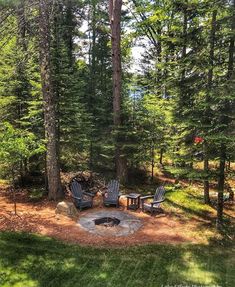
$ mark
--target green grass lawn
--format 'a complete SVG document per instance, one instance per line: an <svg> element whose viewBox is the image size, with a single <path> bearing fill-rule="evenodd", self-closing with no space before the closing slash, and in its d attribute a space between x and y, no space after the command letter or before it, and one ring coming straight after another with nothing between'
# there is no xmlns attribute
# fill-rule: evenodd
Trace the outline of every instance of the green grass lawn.
<svg viewBox="0 0 235 287"><path fill-rule="evenodd" d="M235 274L234 270L235 264L234 248L230 245L224 246L218 244L204 245L149 245L142 247L133 247L118 249L113 249L89 247L83 247L76 245L70 245L45 237L20 233L1 232L0 235L0 287L12 287L16 286L20 287L43 286L47 287L74 286L133 286L137 287L150 286L161 286L181 284L186 285L231 286L235 286Z"/></svg>

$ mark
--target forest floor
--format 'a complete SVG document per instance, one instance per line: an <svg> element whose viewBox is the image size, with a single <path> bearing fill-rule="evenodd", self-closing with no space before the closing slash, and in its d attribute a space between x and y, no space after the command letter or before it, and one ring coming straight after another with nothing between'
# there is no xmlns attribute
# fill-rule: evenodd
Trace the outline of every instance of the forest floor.
<svg viewBox="0 0 235 287"><path fill-rule="evenodd" d="M171 184L166 186L167 193L166 200L162 206L164 213L152 216L139 210L134 212L126 210L126 197L121 198L121 205L119 209L130 213L136 216L142 221L143 225L136 233L123 237L108 237L91 234L79 227L77 221L79 217L91 212L91 208L78 213L78 218L72 219L62 215L55 214L56 203L49 201L44 197L35 200L27 189L16 191L17 205L17 215L14 214L13 194L8 185L0 184L0 231L21 231L45 235L68 242L84 245L109 246L122 246L143 244L150 243L167 243L174 244L187 242L186 243L208 244L212 240L221 241L225 239L232 241L234 236L233 232L235 213L234 203L230 202L226 202L224 212L225 216L226 226L223 233L218 233L215 228L216 211L215 206L203 204L203 199L202 190L198 184L189 186L185 182L181 182L179 188ZM93 211L102 209L102 196L98 193L95 198ZM153 191L153 186L149 185L145 185L136 190L143 194ZM133 190L125 190L123 193L133 192ZM159 179L166 181L166 178ZM65 200L71 200L69 197Z"/></svg>

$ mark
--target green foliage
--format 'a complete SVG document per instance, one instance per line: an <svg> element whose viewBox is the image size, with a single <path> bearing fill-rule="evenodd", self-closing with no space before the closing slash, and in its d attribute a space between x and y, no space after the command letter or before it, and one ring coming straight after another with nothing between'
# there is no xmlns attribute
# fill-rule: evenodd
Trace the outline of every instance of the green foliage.
<svg viewBox="0 0 235 287"><path fill-rule="evenodd" d="M59 131L58 139L61 165L62 170L74 170L88 168L114 170L115 145L120 145L121 155L126 157L128 167L135 169L154 166L161 157L168 159L178 170L178 178L182 175L192 179L204 179L208 174L204 172L198 173L191 169L194 162L198 160L195 154L199 153L203 156L203 144L195 145L194 140L195 136L201 136L208 145L208 160L218 160L220 145L225 143L227 150L227 158L234 159L234 118L232 110L234 99L234 77L228 77L229 41L234 34L231 27L233 11L231 1L180 1L158 1L136 0L124 5L122 16L122 121L122 127L113 131L112 82L112 60L107 1L72 1L58 0L50 3L52 13L50 18L51 52L51 61ZM41 143L44 138L43 113L38 46L38 7L25 0L23 7L16 1L5 1L1 4L0 19L3 19L0 31L0 121L9 123L17 131L25 131L35 137L32 141ZM145 51L141 63L141 73L132 73L131 47L135 45L142 45ZM43 157L27 155L41 170L44 165ZM212 15L217 10L215 38L212 46ZM212 70L212 81L210 85L208 78ZM210 56L213 45L214 56ZM189 170L184 174L185 169Z"/></svg>
<svg viewBox="0 0 235 287"><path fill-rule="evenodd" d="M209 2L205 1L178 1L174 2L166 1L134 1L138 21L134 23L137 38L144 38L147 52L142 62L144 74L141 80L142 85L153 92L157 97L166 99L163 108L169 110L163 126L168 122L167 136L164 137L164 147L169 158L178 166L190 167L196 159L195 154L199 153L204 154L202 145L195 146L194 141L195 136L201 136L208 145L208 158L218 160L220 144L225 144L227 148L227 157L232 157L234 153L233 115L232 111L234 99L234 77L228 78L228 63L229 59L228 46L231 36L232 4L228 1ZM212 15L215 10L217 11L215 35L212 39ZM205 179L205 173L199 173L198 178ZM190 178L194 178L198 175L190 173ZM211 72L213 77L209 80Z"/></svg>
<svg viewBox="0 0 235 287"><path fill-rule="evenodd" d="M9 123L6 122L0 125L0 162L7 168L10 175L14 177L20 172L22 162L27 161L33 156L39 154L44 153L45 149L43 142L39 142L34 134L21 129L16 129Z"/></svg>

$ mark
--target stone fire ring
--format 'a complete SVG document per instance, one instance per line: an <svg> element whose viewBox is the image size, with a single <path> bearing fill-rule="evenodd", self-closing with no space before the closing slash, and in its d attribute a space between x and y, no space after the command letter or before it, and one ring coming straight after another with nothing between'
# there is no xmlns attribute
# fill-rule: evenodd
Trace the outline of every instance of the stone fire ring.
<svg viewBox="0 0 235 287"><path fill-rule="evenodd" d="M111 211L106 210L108 211L98 211L89 213L81 217L78 221L78 225L82 228L89 232L97 235L106 236L117 236L115 237L123 236L127 236L132 234L138 230L142 225L142 223L140 219L139 219L135 216L122 211L117 211L109 210ZM114 217L120 220L120 222L118 225L110 227L106 227L101 225L95 225L94 219L102 218L103 217Z"/></svg>

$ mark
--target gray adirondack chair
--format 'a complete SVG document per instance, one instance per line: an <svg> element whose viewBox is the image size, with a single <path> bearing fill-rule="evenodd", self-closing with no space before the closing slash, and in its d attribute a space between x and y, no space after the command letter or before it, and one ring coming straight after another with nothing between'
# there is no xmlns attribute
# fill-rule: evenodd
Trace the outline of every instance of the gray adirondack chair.
<svg viewBox="0 0 235 287"><path fill-rule="evenodd" d="M116 180L111 180L108 185L108 189L107 190L103 195L103 204L106 205L116 205L116 207L119 207L119 198L121 194L119 192L119 182Z"/></svg>
<svg viewBox="0 0 235 287"><path fill-rule="evenodd" d="M75 206L81 211L84 208L88 208L93 206L93 200L94 194L89 193L82 190L80 183L77 182L77 180L73 179L70 185L70 189L74 202Z"/></svg>
<svg viewBox="0 0 235 287"><path fill-rule="evenodd" d="M141 197L140 199L141 201L142 211L150 211L152 216L153 212L160 209L160 204L165 200L164 196L165 194L165 190L163 186L161 186L156 189L155 195L150 195ZM150 199L150 198L154 199L151 201L146 201Z"/></svg>

